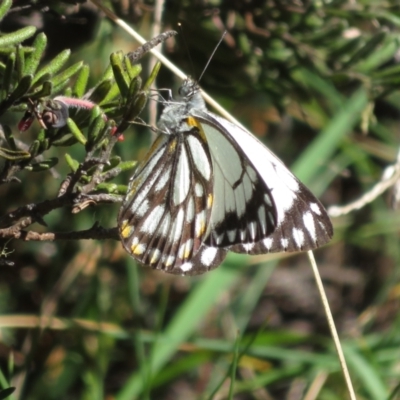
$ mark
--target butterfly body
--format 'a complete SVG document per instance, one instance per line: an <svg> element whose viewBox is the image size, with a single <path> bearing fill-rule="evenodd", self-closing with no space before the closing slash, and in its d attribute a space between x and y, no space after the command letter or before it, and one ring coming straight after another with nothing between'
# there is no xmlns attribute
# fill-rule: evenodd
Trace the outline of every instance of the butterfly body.
<svg viewBox="0 0 400 400"><path fill-rule="evenodd" d="M257 254L281 251L302 251L316 248L328 242L332 235L332 225L322 205L300 181L295 178L279 159L249 132L207 110L196 81L187 78L180 90L183 100L167 102L158 124L163 133L156 139L144 161L140 164L131 180L118 218L121 240L127 252L142 264L171 273L193 275L203 273L218 266L224 259L228 250L240 253Z"/></svg>

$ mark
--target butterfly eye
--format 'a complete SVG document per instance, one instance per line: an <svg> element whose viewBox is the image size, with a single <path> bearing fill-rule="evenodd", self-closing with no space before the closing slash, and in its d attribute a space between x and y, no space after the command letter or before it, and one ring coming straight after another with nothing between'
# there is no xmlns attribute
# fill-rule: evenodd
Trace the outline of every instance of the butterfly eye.
<svg viewBox="0 0 400 400"><path fill-rule="evenodd" d="M179 95L185 98L189 98L193 97L196 93L199 93L199 87L196 82L190 79L186 79L178 91Z"/></svg>
<svg viewBox="0 0 400 400"><path fill-rule="evenodd" d="M183 97L186 97L188 93L187 88L183 86L181 86L178 91L179 95Z"/></svg>

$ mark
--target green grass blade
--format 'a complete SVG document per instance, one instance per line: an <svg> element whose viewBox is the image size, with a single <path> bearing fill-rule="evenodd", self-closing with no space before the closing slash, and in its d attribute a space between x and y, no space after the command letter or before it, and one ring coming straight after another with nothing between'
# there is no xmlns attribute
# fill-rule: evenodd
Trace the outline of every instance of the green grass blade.
<svg viewBox="0 0 400 400"><path fill-rule="evenodd" d="M353 346L343 345L346 358L353 375L356 375L362 383L362 387L369 393L371 400L379 400L387 398L389 395L388 391L379 375L378 370L374 368L370 361L366 360Z"/></svg>
<svg viewBox="0 0 400 400"><path fill-rule="evenodd" d="M367 95L364 89L360 89L344 104L342 110L333 118L331 122L321 133L308 147L294 164L292 170L303 182L308 183L312 181L318 173L321 166L324 165L334 152L345 135L353 128L360 118L361 113L367 105L368 100Z"/></svg>
<svg viewBox="0 0 400 400"><path fill-rule="evenodd" d="M180 344L189 338L195 331L198 324L215 303L221 293L228 289L235 281L238 276L235 270L225 265L216 270L211 274L205 276L204 280L199 283L179 310L166 329L164 335L169 340L160 342L154 346L152 358L152 373L155 374L161 369L176 352ZM139 374L134 374L130 379L122 390L116 397L117 400L131 400L141 393L143 387L143 383Z"/></svg>
<svg viewBox="0 0 400 400"><path fill-rule="evenodd" d="M252 278L249 282L235 307L235 318L237 327L241 332L245 332L246 327L252 315L254 309L258 303L268 281L276 265L276 262L270 262L259 267Z"/></svg>

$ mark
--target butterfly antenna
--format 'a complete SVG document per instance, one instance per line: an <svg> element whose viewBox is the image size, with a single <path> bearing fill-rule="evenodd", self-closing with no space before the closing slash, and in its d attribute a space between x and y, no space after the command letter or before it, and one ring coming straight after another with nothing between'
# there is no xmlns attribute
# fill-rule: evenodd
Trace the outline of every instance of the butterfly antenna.
<svg viewBox="0 0 400 400"><path fill-rule="evenodd" d="M186 52L188 56L189 61L192 73L193 75L194 71L194 66L192 58L190 53L189 50L188 44L183 33L183 28L181 23L179 21L178 25L184 45Z"/></svg>
<svg viewBox="0 0 400 400"><path fill-rule="evenodd" d="M215 47L205 66L198 80L199 83L201 79L209 65L216 51L220 45L225 36L226 36L227 32L226 30L225 30L222 35L219 41Z"/></svg>

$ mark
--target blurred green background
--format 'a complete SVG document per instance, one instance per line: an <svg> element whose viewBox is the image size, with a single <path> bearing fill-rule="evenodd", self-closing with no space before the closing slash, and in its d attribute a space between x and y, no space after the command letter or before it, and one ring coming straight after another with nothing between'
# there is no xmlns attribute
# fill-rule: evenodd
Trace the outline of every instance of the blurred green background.
<svg viewBox="0 0 400 400"><path fill-rule="evenodd" d="M305 399L340 400L348 397L306 255L277 254L253 257L230 254L221 268L200 277L175 277L138 266L115 240L97 241L3 242L0 270L0 388L16 387L9 399L163 399ZM199 77L224 29L229 30L202 78L200 85L274 151L327 207L346 204L361 197L379 181L384 169L395 162L399 145L400 83L400 6L398 1L359 0L306 1L138 1L105 3L146 38L154 36L156 9L163 8L161 32L182 25L182 33L164 43L163 53L190 76ZM396 210L396 190L391 189L360 209L333 219L335 234L331 244L315 253L347 359L358 399L384 400L400 398L399 264L399 214ZM108 20L92 3L47 1L13 1L13 7L0 24L3 33L34 25L49 38L43 65L67 47L72 49L70 64L83 60L90 68L89 88L97 84L109 63L111 51L131 52L138 46L127 34ZM17 173L21 183L0 184L1 216L21 206L54 198L69 169L64 157L65 151L81 162L85 153L82 145L76 144L68 148L53 147L44 155L60 159L53 171ZM45 217L46 227L35 223L31 229L42 232L66 232L90 228L97 221L106 228L115 227L119 204L106 204L71 214L71 208L58 209ZM133 125L124 133L125 141L114 146L114 152L124 160L141 159L151 143L150 131ZM19 133L16 126L24 113L10 112L2 114L0 122L12 128L15 138L30 146L39 129L37 121L27 132ZM176 91L181 81L162 66L156 86ZM143 81L149 76L150 54L141 59ZM0 51L2 77L10 49ZM117 177L114 183L127 184L131 171ZM140 116L146 122L153 116L146 108Z"/></svg>

